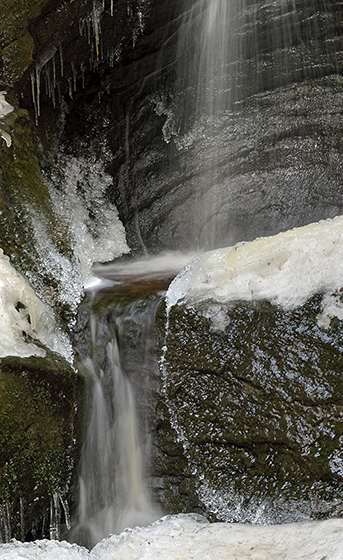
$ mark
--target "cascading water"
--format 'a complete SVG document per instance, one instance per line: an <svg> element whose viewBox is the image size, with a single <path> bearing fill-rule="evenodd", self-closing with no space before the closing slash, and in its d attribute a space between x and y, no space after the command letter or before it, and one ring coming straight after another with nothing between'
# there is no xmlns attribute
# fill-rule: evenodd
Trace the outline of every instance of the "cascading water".
<svg viewBox="0 0 343 560"><path fill-rule="evenodd" d="M309 220L306 203L303 212L293 223L288 211L321 190L325 181L312 181L319 169L303 157L316 147L316 138L299 141L310 120L307 96L315 96L317 118L323 132L331 128L332 118L321 121L321 92L326 83L312 84L310 79L322 77L321 70L313 70L311 57L317 46L311 42L311 30L321 19L313 11L318 3L306 2L305 16L295 1L198 0L187 10L181 28L179 47L179 71L172 116L162 107L159 114L169 114L163 132L166 141L174 140L184 166L185 185L191 183L191 196L186 221L193 221L191 244L204 249L230 243L232 238L261 235L260 225L273 214L275 223L264 225L263 234ZM123 360L123 332L129 326L119 305L110 304L111 313L103 312L102 322L92 314L89 358L84 359L84 373L90 385L88 408L90 412L80 471L80 496L77 541L91 544L130 525L147 523L157 516L150 499L146 480L142 436L142 407L138 405L138 420L132 371ZM341 531L341 523L337 521L297 528L298 544L287 547L292 529L266 528L260 532L218 525L213 528L199 517L168 517L146 530L125 531L121 536L106 539L91 552L61 545L67 556L81 558L121 557L121 552L131 548L132 556L142 558L169 554L229 559L229 554L264 558L267 550L271 557L294 558L300 542L308 558L340 558L341 546L337 532ZM277 302L281 289L278 280L271 283L276 292L263 291L271 280L284 268L294 274L286 248L264 261L252 245L253 258L247 275L247 264L224 267L227 255L211 255L199 261L200 270L190 267L173 286L177 291L174 304L191 294L195 301L209 287L210 297L218 296L218 302L189 316L191 332L193 318L201 329L212 321L218 348L228 324L228 316L220 306L221 301L230 302L228 275L240 288L245 285L244 297L255 306L256 293ZM226 381L214 400L208 389L223 369L223 360L196 370L196 381L206 387L201 395L191 377L203 348L200 343L191 357L191 373L178 386L176 373L166 384L179 439L186 449L186 456L196 468L199 454L194 458L192 444L198 452L198 422L205 433L204 462L216 454L205 445L223 445L223 457L234 444L229 428L236 422L226 416L218 428L217 405L230 400L233 389ZM332 319L341 321L342 309L339 294L327 293L313 330L328 329ZM218 478L202 492L215 513L227 514L230 497L217 488L225 468L217 462ZM341 456L338 442L322 478L330 475L334 486L341 475ZM262 390L260 384L244 378L240 358L236 382L245 386L252 399ZM335 410L335 426L325 426L328 441L339 441L339 413ZM319 54L322 68L335 68L334 49ZM307 395L305 419L318 408L313 402L312 388L304 382ZM330 277L327 284L320 280L310 294L315 296L317 289L340 290L340 278L334 284ZM202 397L213 417L209 431L202 423L201 406ZM238 440L239 456L254 463L255 455L245 451L250 442ZM238 539L247 540L249 548L230 548L229 531ZM295 434L307 450L305 420ZM299 98L296 87L288 85L296 80L304 81L310 77ZM53 557L60 545L35 545ZM170 337L171 350L179 336L186 340L176 320L176 335ZM228 251L238 258L249 252L235 247ZM1 531L7 534L6 511L2 510ZM189 393L179 411L177 403L183 390ZM18 546L13 542L4 552L15 556ZM249 230L245 227L251 215L260 217ZM260 374L264 366L252 357L253 368ZM62 197L56 192L57 204L70 200L67 191ZM236 519L242 520L243 502L238 502ZM105 228L111 232L112 214L106 215ZM126 305L131 319L135 322L135 306ZM248 500L245 519L251 519L252 502ZM112 185L110 180L100 198L104 201ZM270 444L269 424L262 445ZM330 243L317 252L333 250L333 261L336 254ZM313 450L323 463L319 443ZM185 432L194 427L195 441ZM81 174L78 162L73 167L78 178ZM175 551L175 542L182 542L182 551ZM242 416L242 407L237 396L238 415ZM96 25L94 32L98 49L99 33ZM279 448L288 450L287 442L281 441ZM274 360L269 370L278 373ZM275 160L283 162L275 172ZM94 160L93 170L102 174ZM317 528L320 541L312 537ZM329 336L319 331L325 343ZM318 426L323 421L313 413ZM217 256L219 264L210 269ZM223 289L222 280L224 268L226 276ZM288 156L291 163L282 167ZM208 374L213 365L216 374ZM194 392L194 404L188 405ZM315 277L310 267L307 275ZM296 158L300 146L302 157ZM87 169L87 162L83 161L81 167ZM326 402L332 408L337 402Z"/></svg>
<svg viewBox="0 0 343 560"><path fill-rule="evenodd" d="M147 472L150 446L149 441L149 417L148 404L151 398L152 377L154 365L153 346L155 315L161 300L160 290L165 289L168 283L189 260L192 256L174 253L123 264L96 265L93 269L98 278L90 292L90 307L88 355L82 362L88 388L86 409L87 425L81 459L79 482L80 491L77 528L73 531L72 539L92 546L111 533L118 533L127 527L147 524L161 516L158 507L153 504L148 483ZM140 394L139 403L134 394Z"/></svg>
<svg viewBox="0 0 343 560"><path fill-rule="evenodd" d="M83 362L84 373L88 380L87 427L81 461L79 481L80 492L78 512L78 525L73 536L77 541L93 545L111 533L118 533L127 527L138 525L146 525L159 517L158 508L153 506L148 486L146 458L147 444L144 444L142 430L145 423L142 418L138 419L138 409L132 385L122 363L119 347L122 342L123 329L130 328L129 323L134 322L140 332L144 331L144 319L151 323L157 303L153 300L151 308L143 316L135 300L131 305L109 304L111 311L101 326L93 311L90 318L91 338L91 353ZM144 355L136 356L140 363L133 361L133 374L138 378L139 390L145 393L146 375L150 374L144 369Z"/></svg>
<svg viewBox="0 0 343 560"><path fill-rule="evenodd" d="M337 121L336 104L340 95L340 80L334 46L338 40L333 6L323 5L321 13L315 2L249 1L201 0L188 6L179 32L178 73L174 102L168 105L165 140L176 145L184 172L183 192L189 192L190 201L185 204L190 217L186 224L194 245L201 249L232 245L243 239L250 240L262 235L269 235L325 217L333 217L338 211L329 208L323 194L335 180L317 138L319 132L332 143L332 158L336 152L333 130ZM331 96L325 104L324 95Z"/></svg>

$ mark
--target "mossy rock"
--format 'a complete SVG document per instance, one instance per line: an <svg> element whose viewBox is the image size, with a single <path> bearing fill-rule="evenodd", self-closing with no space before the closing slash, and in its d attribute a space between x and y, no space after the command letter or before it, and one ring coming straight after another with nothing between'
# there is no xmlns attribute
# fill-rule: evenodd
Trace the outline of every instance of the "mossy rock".
<svg viewBox="0 0 343 560"><path fill-rule="evenodd" d="M23 36L9 44L1 51L1 55L3 63L2 78L3 83L6 84L6 88L12 88L15 84L22 76L33 60L34 42L31 34L27 31Z"/></svg>
<svg viewBox="0 0 343 560"><path fill-rule="evenodd" d="M165 367L165 387L171 416L196 478L199 494L208 510L224 520L257 520L277 522L338 515L343 511L343 388L342 321L336 320L327 331L317 325L317 318L321 311L321 296L316 296L300 309L285 311L267 302L239 303L230 306L207 302L192 308L177 305L171 310L166 344ZM216 326L219 313L224 323Z"/></svg>
<svg viewBox="0 0 343 560"><path fill-rule="evenodd" d="M67 0L23 0L19 2L15 0L3 0L1 7L2 16L0 24L0 51L1 55L0 74L0 82L8 89L16 87L18 82L24 76L25 72L31 68L35 62L41 65L49 58L48 52L52 49L56 50L56 46L68 32L72 24L90 10L93 4L91 0L78 0L71 2Z"/></svg>
<svg viewBox="0 0 343 560"><path fill-rule="evenodd" d="M0 239L2 249L18 272L29 277L37 294L44 295L46 301L56 312L56 316L63 327L68 326L72 313L68 306L60 297L59 290L59 279L54 277L53 268L49 273L45 272L46 268L42 262L44 251L39 245L42 241L37 240L37 232L47 245L54 248L55 253L74 261L69 225L65 219L55 211L51 200L47 183L42 175L33 144L32 129L32 122L26 110L16 109L11 113L7 115L3 127L11 137L12 143L9 148L3 141L0 146Z"/></svg>
<svg viewBox="0 0 343 560"><path fill-rule="evenodd" d="M77 410L80 409L82 392L80 379L71 367L60 357L51 353L48 359L32 357L28 358L7 357L0 360L0 508L8 508L11 520L11 537L20 538L30 536L37 537L42 536L37 528L49 507L50 502L55 492L65 497L70 486L73 470L78 457L78 449L75 438L78 432L78 423ZM22 521L20 517L20 507L22 511Z"/></svg>

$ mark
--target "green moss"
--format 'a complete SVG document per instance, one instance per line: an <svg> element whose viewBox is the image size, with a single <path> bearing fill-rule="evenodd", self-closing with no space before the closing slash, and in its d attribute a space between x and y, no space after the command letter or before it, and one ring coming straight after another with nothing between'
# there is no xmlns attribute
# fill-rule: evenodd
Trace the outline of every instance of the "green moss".
<svg viewBox="0 0 343 560"><path fill-rule="evenodd" d="M30 19L35 11L47 4L47 0L2 0L1 5L1 14L2 14L0 26L0 45L3 47L16 40L23 35Z"/></svg>
<svg viewBox="0 0 343 560"><path fill-rule="evenodd" d="M16 40L11 43L1 51L1 56L3 63L2 80L6 87L7 88L12 88L18 79L19 80L32 62L33 58L34 42L32 37L28 31L25 35Z"/></svg>
<svg viewBox="0 0 343 560"><path fill-rule="evenodd" d="M64 324L68 323L67 319L70 318L70 311L60 300L58 292L58 282L50 275L42 274L42 268L41 258L37 250L35 234L35 222L39 224L40 231L46 233L47 241L55 245L56 251L73 260L69 227L64 218L55 213L50 197L48 186L42 175L35 152L32 139L32 123L27 111L16 109L6 117L6 127L12 138L12 145L8 148L3 142L0 147L0 233L1 247L17 270L23 274L30 273L30 277L35 279L36 284L35 288L45 293L47 288L54 286L55 290L50 296L49 303L54 306Z"/></svg>
<svg viewBox="0 0 343 560"><path fill-rule="evenodd" d="M12 146L8 149L4 146L1 147L1 167L4 179L7 186L21 205L31 205L36 211L40 211L49 220L52 214L52 208L47 186L42 176L32 142L31 119L25 110L17 110L7 116L7 124L11 128Z"/></svg>
<svg viewBox="0 0 343 560"><path fill-rule="evenodd" d="M80 398L80 382L75 373L63 359L51 353L48 359L39 359L34 357L22 359L12 357L0 359L0 503L10 503L12 519L16 519L19 498L25 502L25 512L26 532L33 519L42 515L49 502L49 497L55 491L65 491L69 486L74 464L77 459L78 451L74 442L75 431L76 397Z"/></svg>
<svg viewBox="0 0 343 560"><path fill-rule="evenodd" d="M212 488L224 495L231 493L233 501L243 499L257 503L263 499L272 504L273 515L278 516L278 505L297 503L300 510L314 517L333 510L340 511L342 506L341 497L343 478L340 466L342 460L343 386L342 374L343 362L341 343L343 321L333 321L328 332L318 328L316 318L321 311L322 295L316 295L301 308L291 311L285 311L267 302L240 302L222 307L222 312L227 314L227 327L221 331L215 330L209 317L210 302L200 304L196 309L178 305L172 309L170 316L170 329L167 340L166 366L167 376L166 386L170 407L187 442L188 457ZM317 503L312 505L315 494Z"/></svg>

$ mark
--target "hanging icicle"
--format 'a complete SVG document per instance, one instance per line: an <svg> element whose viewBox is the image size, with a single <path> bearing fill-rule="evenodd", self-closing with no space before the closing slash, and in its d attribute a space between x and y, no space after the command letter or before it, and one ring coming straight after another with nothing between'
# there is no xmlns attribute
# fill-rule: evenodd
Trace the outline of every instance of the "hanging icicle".
<svg viewBox="0 0 343 560"><path fill-rule="evenodd" d="M73 90L75 93L76 89L76 86L77 74L74 62L71 63L73 78Z"/></svg>
<svg viewBox="0 0 343 560"><path fill-rule="evenodd" d="M85 86L85 72L86 68L84 63L82 62L80 66L81 75L82 83L82 88L86 87Z"/></svg>
<svg viewBox="0 0 343 560"><path fill-rule="evenodd" d="M59 495L58 491L54 491L50 499L50 539L59 539L60 528L61 516L61 512Z"/></svg>
<svg viewBox="0 0 343 560"><path fill-rule="evenodd" d="M61 77L65 76L64 75L64 69L63 56L62 45L60 42L59 47L60 63Z"/></svg>
<svg viewBox="0 0 343 560"><path fill-rule="evenodd" d="M35 124L38 125L38 115L36 99L35 82L35 73L33 70L30 74L31 83L31 87L32 97L35 115Z"/></svg>
<svg viewBox="0 0 343 560"><path fill-rule="evenodd" d="M36 96L37 116L37 121L40 115L40 81L41 69L42 67L38 65L37 64L35 69L36 87Z"/></svg>
<svg viewBox="0 0 343 560"><path fill-rule="evenodd" d="M3 542L10 542L11 538L11 523L9 506L8 502L4 503L6 504L0 505L0 541Z"/></svg>
<svg viewBox="0 0 343 560"><path fill-rule="evenodd" d="M56 84L56 69L55 52L52 57L52 61L53 75L53 87L55 90Z"/></svg>
<svg viewBox="0 0 343 560"><path fill-rule="evenodd" d="M53 101L54 104L54 94L52 93L52 89L51 78L49 69L46 65L54 56L57 49L57 46L45 53L37 64L33 72L30 73L33 102L35 113L35 118L36 126L38 123L38 119L40 115L40 106L41 84L41 74L43 67L46 80L46 92ZM61 72L63 68L62 59L61 59ZM60 55L61 53L61 44L60 46Z"/></svg>
<svg viewBox="0 0 343 560"><path fill-rule="evenodd" d="M100 25L100 12L98 7L95 2L93 3L92 20L93 30L94 34L95 46L97 61L99 61L99 47L101 30Z"/></svg>

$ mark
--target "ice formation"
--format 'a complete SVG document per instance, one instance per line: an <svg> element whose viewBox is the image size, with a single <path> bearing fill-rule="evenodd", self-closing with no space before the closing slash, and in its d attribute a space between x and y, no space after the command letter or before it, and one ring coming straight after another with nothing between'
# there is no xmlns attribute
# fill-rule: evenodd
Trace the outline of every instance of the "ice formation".
<svg viewBox="0 0 343 560"><path fill-rule="evenodd" d="M106 196L106 192L114 180L106 173L103 163L91 157L87 158L62 157L59 168L64 170L62 176L53 178L50 188L50 194L56 214L63 216L68 226L71 237L74 252L84 285L95 281L90 272L94 262L103 262L110 261L130 251L126 241L125 229L120 219L115 205L110 203Z"/></svg>
<svg viewBox="0 0 343 560"><path fill-rule="evenodd" d="M0 347L0 357L11 356L27 357L32 356L45 357L46 351L39 345L41 344L71 360L71 350L59 336L54 319L48 309L36 295L26 280L15 271L8 259L0 248L0 328L1 332Z"/></svg>
<svg viewBox="0 0 343 560"><path fill-rule="evenodd" d="M207 300L213 300L218 302L266 300L281 306L285 309L292 309L305 303L313 294L323 292L327 293L340 291L343 284L343 216L337 217L291 230L271 237L257 239L253 242L241 243L233 247L214 250L197 257L190 263L184 269L171 284L167 294L167 304L169 308L179 302L191 303ZM330 299L330 312L323 309L322 325L327 324L326 317L335 312L334 308L341 314L341 307Z"/></svg>
<svg viewBox="0 0 343 560"><path fill-rule="evenodd" d="M341 560L343 547L343 519L336 519L306 523L298 523L265 527L237 524L209 523L199 515L180 515L168 516L145 528L127 529L118 536L114 535L101 541L89 552L84 548L64 542L50 541L37 541L33 543L22 543L15 541L0 546L1 560L53 560L57 558L61 560L185 560L193 559L206 560L254 560L311 560Z"/></svg>
<svg viewBox="0 0 343 560"><path fill-rule="evenodd" d="M14 107L5 100L5 97L4 97L7 92L5 91L1 91L0 94L0 118L4 117L6 115L14 110Z"/></svg>
<svg viewBox="0 0 343 560"><path fill-rule="evenodd" d="M0 94L0 119L4 117L8 114L14 110L14 107L5 100L5 97L6 91L1 91ZM1 126L0 127L0 136L5 140L7 147L10 147L12 142L11 137L7 132L3 130Z"/></svg>

